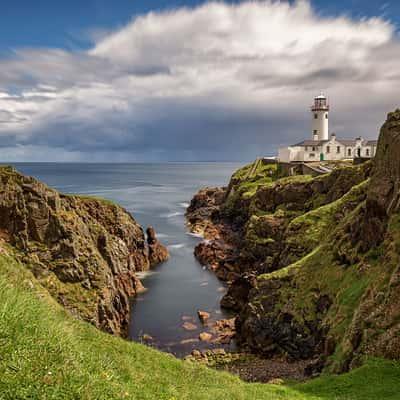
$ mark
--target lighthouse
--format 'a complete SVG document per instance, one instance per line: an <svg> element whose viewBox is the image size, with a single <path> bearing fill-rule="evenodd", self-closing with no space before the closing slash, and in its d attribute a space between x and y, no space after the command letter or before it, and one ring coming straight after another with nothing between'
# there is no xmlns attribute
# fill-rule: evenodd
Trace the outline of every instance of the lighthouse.
<svg viewBox="0 0 400 400"><path fill-rule="evenodd" d="M314 103L311 108L312 116L312 139L320 141L329 139L329 116L328 118L329 110L328 98L321 94L314 99Z"/></svg>
<svg viewBox="0 0 400 400"><path fill-rule="evenodd" d="M279 148L278 159L281 164L294 164L294 169L288 169L289 174L298 169L298 163L313 163L320 162L359 159L363 160L374 158L377 148L377 140L365 140L360 137L353 140L339 138L333 133L329 135L329 126L328 121L330 107L327 97L322 94L314 98L314 103L311 107L312 119L312 136L311 140L307 139L287 147L283 147ZM308 169L305 173L318 174L327 172L326 162L316 170Z"/></svg>

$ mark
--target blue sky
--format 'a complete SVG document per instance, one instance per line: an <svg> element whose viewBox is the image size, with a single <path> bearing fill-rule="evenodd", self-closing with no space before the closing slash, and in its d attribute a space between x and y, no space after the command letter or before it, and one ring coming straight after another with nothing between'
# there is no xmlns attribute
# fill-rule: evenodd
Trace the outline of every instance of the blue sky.
<svg viewBox="0 0 400 400"><path fill-rule="evenodd" d="M364 137L374 139L387 113L398 106L398 89L400 82L400 42L398 31L400 20L400 2L351 0L247 1L218 2L146 0L73 0L65 1L43 0L3 0L0 9L0 159L7 161L186 161L209 160L246 161L258 156L275 154L278 147L298 142L310 136L310 105L314 96L322 92L329 96L331 104L330 131L344 138Z"/></svg>
<svg viewBox="0 0 400 400"><path fill-rule="evenodd" d="M0 20L1 31L0 40L0 50L5 51L20 47L58 47L72 49L87 48L91 45L90 31L115 29L128 23L134 16L156 10L166 10L178 8L184 6L193 7L205 1L191 0L71 0L65 1L43 0L3 0L1 5ZM345 14L357 17L383 16L388 17L396 24L400 21L400 2L396 1L374 0L313 0L312 3L322 15L332 15ZM230 3L237 3L241 1L230 1Z"/></svg>

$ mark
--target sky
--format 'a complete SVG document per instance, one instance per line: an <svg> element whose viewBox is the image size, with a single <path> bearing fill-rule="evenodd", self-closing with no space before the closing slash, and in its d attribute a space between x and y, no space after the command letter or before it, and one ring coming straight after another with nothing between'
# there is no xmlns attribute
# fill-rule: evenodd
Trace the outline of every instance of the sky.
<svg viewBox="0 0 400 400"><path fill-rule="evenodd" d="M400 64L400 40L398 30L400 19L400 1L324 0L272 1L229 1L209 2L190 0L114 0L74 0L56 2L52 0L2 0L0 17L0 161L162 162L167 161L247 161L259 156L275 155L278 147L298 142L311 136L311 119L310 106L314 97L322 92L328 96L331 104L330 130L343 138L362 136L369 139L376 138L387 113L399 106Z"/></svg>

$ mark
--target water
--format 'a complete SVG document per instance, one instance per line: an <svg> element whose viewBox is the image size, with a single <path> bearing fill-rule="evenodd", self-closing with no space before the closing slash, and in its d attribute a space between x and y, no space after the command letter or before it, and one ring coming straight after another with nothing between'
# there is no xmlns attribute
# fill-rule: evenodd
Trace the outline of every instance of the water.
<svg viewBox="0 0 400 400"><path fill-rule="evenodd" d="M15 167L25 174L30 175L65 193L73 193L106 198L119 203L133 214L138 223L145 227L151 225L155 227L158 238L169 248L171 259L141 277L143 283L148 290L133 301L129 338L139 342L144 334L153 337L152 345L162 350L174 353L179 356L186 354L194 348L211 348L209 344L198 342L184 342L195 338L203 330L197 318L197 310L209 311L214 320L228 317L219 306L220 299L224 293L224 285L209 271L203 268L193 257L193 248L201 239L189 234L186 230L184 212L193 195L202 186L222 186L227 184L232 172L241 165L234 163L179 163L157 164L69 164L47 163L14 163ZM182 327L183 317L191 318L198 328L194 331L187 331Z"/></svg>

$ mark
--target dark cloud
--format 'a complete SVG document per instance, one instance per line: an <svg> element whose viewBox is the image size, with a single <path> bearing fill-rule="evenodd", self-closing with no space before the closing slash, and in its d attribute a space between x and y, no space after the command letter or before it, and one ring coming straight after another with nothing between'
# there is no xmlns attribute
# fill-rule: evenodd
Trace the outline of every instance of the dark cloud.
<svg viewBox="0 0 400 400"><path fill-rule="evenodd" d="M259 155L272 155L278 146L293 143L309 136L310 102L322 90L330 96L332 105L331 127L339 136L350 137L361 135L374 138L385 113L395 106L398 98L400 44L390 23L381 19L353 20L344 17L326 18L316 14L306 0L291 5L281 2L249 2L234 6L221 3L208 3L194 9L185 8L163 13L151 13L137 18L118 32L104 32L94 36L98 42L88 52L48 49L19 49L0 58L0 158L35 160L45 157L50 160L136 161L175 160L247 160Z"/></svg>

